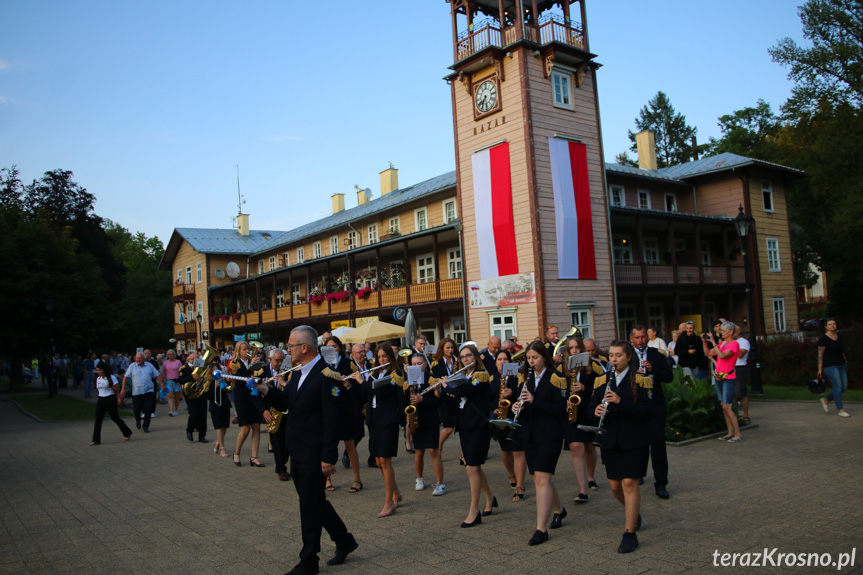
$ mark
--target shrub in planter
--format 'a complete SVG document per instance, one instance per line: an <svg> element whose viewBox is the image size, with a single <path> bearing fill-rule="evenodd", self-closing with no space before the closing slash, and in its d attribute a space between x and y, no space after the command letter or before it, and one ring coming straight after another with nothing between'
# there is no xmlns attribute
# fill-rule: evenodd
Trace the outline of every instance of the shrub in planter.
<svg viewBox="0 0 863 575"><path fill-rule="evenodd" d="M674 373L674 381L663 384L667 410L666 423L666 440L676 442L695 438L727 429L722 408L710 379L694 379L689 376L684 376L681 368L675 368Z"/></svg>

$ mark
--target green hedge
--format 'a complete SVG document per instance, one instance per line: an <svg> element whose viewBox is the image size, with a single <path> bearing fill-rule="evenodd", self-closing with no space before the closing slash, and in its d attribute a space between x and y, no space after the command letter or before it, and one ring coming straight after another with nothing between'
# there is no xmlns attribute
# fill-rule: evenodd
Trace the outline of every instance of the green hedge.
<svg viewBox="0 0 863 575"><path fill-rule="evenodd" d="M676 442L695 438L725 430L726 426L722 408L710 379L696 379L683 375L683 370L679 367L675 369L673 382L662 384L667 406L666 429L666 440Z"/></svg>
<svg viewBox="0 0 863 575"><path fill-rule="evenodd" d="M806 386L809 380L815 377L817 370L817 347L815 338L807 338L802 341L789 337L778 337L757 343L763 385L790 386ZM840 332L844 342L848 367L849 389L863 389L863 358L859 352L863 347L863 329L857 327Z"/></svg>

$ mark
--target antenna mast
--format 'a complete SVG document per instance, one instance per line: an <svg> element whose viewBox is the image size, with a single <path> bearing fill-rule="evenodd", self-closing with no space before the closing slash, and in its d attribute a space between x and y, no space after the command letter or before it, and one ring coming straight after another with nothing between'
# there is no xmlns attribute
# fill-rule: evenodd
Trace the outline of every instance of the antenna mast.
<svg viewBox="0 0 863 575"><path fill-rule="evenodd" d="M240 190L240 181L239 168L237 163L236 167L237 175L238 198L238 214L242 214L242 207L243 201L242 196Z"/></svg>

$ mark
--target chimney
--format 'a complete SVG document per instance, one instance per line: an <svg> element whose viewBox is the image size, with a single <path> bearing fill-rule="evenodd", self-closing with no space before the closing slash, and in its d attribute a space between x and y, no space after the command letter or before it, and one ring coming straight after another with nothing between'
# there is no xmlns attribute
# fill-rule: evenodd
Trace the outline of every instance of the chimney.
<svg viewBox="0 0 863 575"><path fill-rule="evenodd" d="M359 188L359 186L355 186L357 195L357 204L360 205L367 203L369 201L370 191L368 188L364 189Z"/></svg>
<svg viewBox="0 0 863 575"><path fill-rule="evenodd" d="M655 140L655 134L651 131L645 130L635 135L638 154L638 160L639 168L650 170L657 170L657 166Z"/></svg>
<svg viewBox="0 0 863 575"><path fill-rule="evenodd" d="M250 231L249 224L249 215L240 213L237 217L237 228L239 232L242 236L249 236Z"/></svg>
<svg viewBox="0 0 863 575"><path fill-rule="evenodd" d="M345 210L345 194L341 193L332 194L333 214L335 214Z"/></svg>
<svg viewBox="0 0 863 575"><path fill-rule="evenodd" d="M380 171L381 189L381 196L383 196L398 189L398 171L390 161L389 168L381 172Z"/></svg>

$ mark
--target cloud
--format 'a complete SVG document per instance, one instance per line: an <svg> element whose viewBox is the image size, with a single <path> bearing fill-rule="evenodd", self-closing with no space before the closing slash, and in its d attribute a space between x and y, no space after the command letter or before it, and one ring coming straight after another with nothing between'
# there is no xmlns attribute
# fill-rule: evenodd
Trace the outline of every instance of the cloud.
<svg viewBox="0 0 863 575"><path fill-rule="evenodd" d="M0 60L0 71L9 67L9 63L6 61Z"/></svg>

